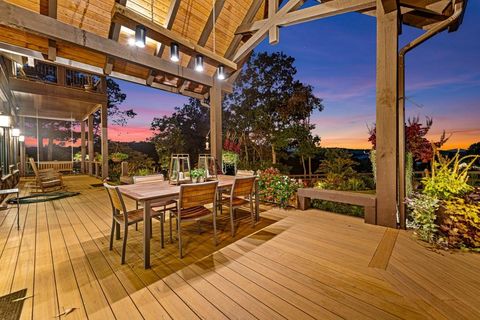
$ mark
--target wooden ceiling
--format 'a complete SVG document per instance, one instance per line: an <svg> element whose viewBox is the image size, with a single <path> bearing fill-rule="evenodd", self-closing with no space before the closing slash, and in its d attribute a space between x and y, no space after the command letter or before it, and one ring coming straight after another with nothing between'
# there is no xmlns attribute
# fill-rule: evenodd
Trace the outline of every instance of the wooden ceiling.
<svg viewBox="0 0 480 320"><path fill-rule="evenodd" d="M166 90L198 97L207 94L217 66L221 64L226 65L227 73L232 74L238 69L254 47L269 34L271 43L278 41L278 27L299 23L352 11L356 11L375 16L375 0L325 0L313 7L301 9L305 1L283 1L284 6L279 6L282 1L274 0L71 0L6 0L6 2L51 18L105 39L111 38L123 47L114 47L114 51L101 51L103 44L98 47L96 39L90 40L95 45L79 45L79 37L64 39L59 36L49 40L47 35L10 23L0 23L0 42L30 50L54 59L61 58L91 66L92 70ZM449 17L452 11L452 0L400 0L403 23L425 29L432 25ZM134 35L134 21L143 21L151 26L147 31L147 42L145 48L133 48L127 43ZM170 41L162 41L166 37L180 40L181 61L175 64L169 60ZM193 73L193 57L197 52L205 53L205 79ZM89 43L89 35L83 35L85 43ZM224 90L228 90L229 81L225 81ZM148 59L144 54L162 59ZM278 8L269 11L268 4ZM154 68L160 61L163 67ZM286 6L292 6L289 11L284 10ZM278 13L286 11L283 17ZM274 21L271 27L267 24Z"/></svg>

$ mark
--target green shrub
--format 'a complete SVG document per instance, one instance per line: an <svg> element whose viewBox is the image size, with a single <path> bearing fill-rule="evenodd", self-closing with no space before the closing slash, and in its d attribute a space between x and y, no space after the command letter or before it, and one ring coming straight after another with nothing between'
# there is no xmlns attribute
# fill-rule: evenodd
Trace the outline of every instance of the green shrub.
<svg viewBox="0 0 480 320"><path fill-rule="evenodd" d="M436 236L438 229L436 222L436 212L439 207L439 201L437 198L424 194L414 194L412 198L407 199L407 204L410 210L409 220L410 226L416 229L416 235L422 240L433 244L436 240Z"/></svg>
<svg viewBox="0 0 480 320"><path fill-rule="evenodd" d="M444 200L450 199L454 197L460 197L465 195L474 189L468 183L468 171L473 164L477 160L478 156L466 156L461 159L458 151L456 154L451 160L441 156L437 150L436 155L432 161L431 172L432 173L421 179L424 186L424 193L433 197ZM464 165L461 164L468 158L474 158Z"/></svg>
<svg viewBox="0 0 480 320"><path fill-rule="evenodd" d="M295 200L297 189L302 186L293 179L291 179L287 176L281 175L279 170L274 168L269 168L259 172L259 179L258 183L260 194L261 199L266 201L275 203L282 208L286 208L291 202Z"/></svg>
<svg viewBox="0 0 480 320"><path fill-rule="evenodd" d="M480 204L476 203L469 203L461 198L451 198L453 199L443 201L438 216L439 229L445 237L445 243L450 247L458 248L465 247L480 249Z"/></svg>

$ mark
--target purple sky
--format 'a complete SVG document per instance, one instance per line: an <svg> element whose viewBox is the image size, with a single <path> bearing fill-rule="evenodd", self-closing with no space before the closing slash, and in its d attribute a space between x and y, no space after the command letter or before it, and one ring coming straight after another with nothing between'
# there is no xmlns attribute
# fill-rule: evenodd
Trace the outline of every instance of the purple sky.
<svg viewBox="0 0 480 320"><path fill-rule="evenodd" d="M301 81L314 86L316 95L324 100L325 110L313 115L315 131L322 138L322 146L329 147L334 146L356 148L369 148L367 126L375 122L375 18L353 13L280 29L280 44L271 47L265 40L256 51L282 51L296 58L297 76ZM471 144L480 140L480 31L480 2L470 0L462 25L458 31L453 33L443 32L407 54L406 73L407 116L434 117L431 139L438 137L444 129L452 136L445 148L467 147ZM133 141L143 140L152 133L148 130L153 117L172 113L173 108L187 101L185 97L138 85L120 81L121 89L128 94L124 106L135 110L139 115L124 128L111 127L109 135L112 140ZM404 26L400 47L420 34L423 31Z"/></svg>

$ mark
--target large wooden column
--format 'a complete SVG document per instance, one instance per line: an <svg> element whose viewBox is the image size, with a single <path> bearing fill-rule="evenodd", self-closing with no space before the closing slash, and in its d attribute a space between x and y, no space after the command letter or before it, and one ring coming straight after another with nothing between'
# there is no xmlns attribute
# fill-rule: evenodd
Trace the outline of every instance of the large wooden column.
<svg viewBox="0 0 480 320"><path fill-rule="evenodd" d="M218 164L221 165L222 155L222 95L221 84L216 78L213 85L210 90L210 135L211 151L211 155L214 156Z"/></svg>
<svg viewBox="0 0 480 320"><path fill-rule="evenodd" d="M102 165L102 179L108 178L108 122L107 104L102 104L100 109L101 115L101 143Z"/></svg>
<svg viewBox="0 0 480 320"><path fill-rule="evenodd" d="M376 186L377 208L376 221L366 221L375 224L396 228L397 222L397 209L398 189L397 185L398 169L397 151L398 131L398 110L397 106L398 86L398 13L397 9L390 0L377 0L377 67L376 114L377 182Z"/></svg>
<svg viewBox="0 0 480 320"><path fill-rule="evenodd" d="M93 166L94 156L94 147L93 126L93 114L89 114L88 117L88 150L89 160L88 173L93 176L93 172L94 168Z"/></svg>
<svg viewBox="0 0 480 320"><path fill-rule="evenodd" d="M81 123L81 137L80 135L81 143L81 173L84 174L86 173L86 165L85 161L86 157L86 134L85 129L86 124L84 120L82 120Z"/></svg>

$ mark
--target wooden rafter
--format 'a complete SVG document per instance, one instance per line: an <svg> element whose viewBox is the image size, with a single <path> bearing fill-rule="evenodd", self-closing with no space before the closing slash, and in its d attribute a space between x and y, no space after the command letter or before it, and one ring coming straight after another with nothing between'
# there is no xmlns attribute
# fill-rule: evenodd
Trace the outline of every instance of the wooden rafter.
<svg viewBox="0 0 480 320"><path fill-rule="evenodd" d="M159 42L164 43L176 42L180 45L183 52L189 55L202 54L207 62L213 65L221 64L230 69L235 70L237 69L237 64L197 44L175 32L157 24L151 21L147 18L123 6L116 4L112 21L118 23L131 29L134 29L139 24L143 25L146 29L149 37Z"/></svg>
<svg viewBox="0 0 480 320"><path fill-rule="evenodd" d="M244 18L241 25L249 23L255 18L255 16L263 3L263 0L253 0L253 2ZM239 34L236 34L233 39L228 48L224 56L229 59L233 59L233 56L238 48L242 40L243 36L243 35Z"/></svg>
<svg viewBox="0 0 480 320"><path fill-rule="evenodd" d="M135 48L131 48L100 36L36 13L4 2L0 2L0 24L9 27L25 31L58 41L63 41L119 59L125 60L148 68L152 68L182 78L208 86L213 84L212 78L207 75L198 73L193 70L186 68L146 53Z"/></svg>
<svg viewBox="0 0 480 320"><path fill-rule="evenodd" d="M389 13L398 10L399 6L399 4L398 0L381 0L381 6L385 13Z"/></svg>
<svg viewBox="0 0 480 320"><path fill-rule="evenodd" d="M120 34L121 29L121 25L114 22L112 22L110 26L108 38L114 41L118 41ZM107 57L104 68L104 74L109 75L110 75L113 69L114 59L111 57ZM126 5L126 0L117 0L115 1L121 5Z"/></svg>
<svg viewBox="0 0 480 320"><path fill-rule="evenodd" d="M269 19L273 18L276 13L277 13L279 6L279 0L268 0L268 17ZM269 29L269 43L272 44L277 44L279 41L279 29L278 25L276 25Z"/></svg>
<svg viewBox="0 0 480 320"><path fill-rule="evenodd" d="M303 4L305 0L289 0L273 17L266 19L265 24L248 40L240 47L234 56L233 61L239 61L245 57L252 50L266 37L270 29L277 26L282 18L289 12L299 5Z"/></svg>
<svg viewBox="0 0 480 320"><path fill-rule="evenodd" d="M297 10L293 10L303 1L295 0L289 0L273 17L245 25L240 26L237 30L236 34L249 33L253 33L252 37L238 50L233 59L235 61L239 61L244 57L265 38L270 29L275 26L287 26L301 23L337 15L345 13L370 9L376 6L375 0L335 0L323 3L308 8Z"/></svg>
<svg viewBox="0 0 480 320"><path fill-rule="evenodd" d="M210 12L209 16L200 36L200 37L197 43L200 46L205 46L213 30L213 28L224 6L226 0L216 0L213 8ZM186 81L182 81L180 85L180 92L182 92L186 89L189 84L190 83ZM195 57L191 56L188 63L187 67L191 69L194 65L194 58Z"/></svg>
<svg viewBox="0 0 480 320"><path fill-rule="evenodd" d="M180 0L172 0L166 17L164 27L167 29L171 30L172 27L179 8L180 6ZM155 70L151 69L150 69L147 76L146 83L147 85L151 86L156 75L156 74ZM161 43L158 43L158 46L155 55L161 58L165 49L165 45Z"/></svg>
<svg viewBox="0 0 480 320"><path fill-rule="evenodd" d="M44 15L48 16L52 18L57 19L57 0L45 0L41 1L40 13ZM47 59L51 61L55 61L57 53L56 41L49 38L48 45Z"/></svg>

